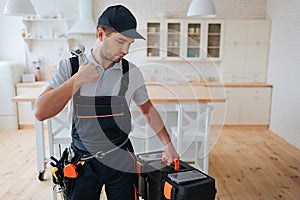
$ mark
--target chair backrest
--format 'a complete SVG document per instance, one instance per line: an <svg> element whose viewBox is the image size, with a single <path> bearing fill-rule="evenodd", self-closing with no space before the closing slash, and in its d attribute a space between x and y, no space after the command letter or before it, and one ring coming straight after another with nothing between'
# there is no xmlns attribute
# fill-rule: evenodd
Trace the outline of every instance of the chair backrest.
<svg viewBox="0 0 300 200"><path fill-rule="evenodd" d="M211 115L210 115L212 107L211 105L207 105L187 104L176 104L176 109L178 113L178 121L177 123L178 133L181 134L188 131L190 132L201 133L206 133L209 131L210 121Z"/></svg>
<svg viewBox="0 0 300 200"><path fill-rule="evenodd" d="M196 166L201 168L204 172L208 173L208 158L209 148L210 128L211 112L212 106L209 104L187 104L183 103L176 105L176 109L178 113L178 118L176 134L176 147L178 152L183 160L196 162L195 163ZM194 152L191 152L192 148L190 147L194 147Z"/></svg>
<svg viewBox="0 0 300 200"><path fill-rule="evenodd" d="M131 117L132 129L132 133L135 134L139 133L140 134L146 133L148 127L146 122L143 116L137 106L132 103L130 107Z"/></svg>
<svg viewBox="0 0 300 200"><path fill-rule="evenodd" d="M55 116L47 120L48 137L49 147L49 152L51 156L55 156L58 157L63 149L68 146L70 146L71 140L71 131L70 114L72 106L71 105L71 101L69 101L67 105L63 108L61 112L60 112Z"/></svg>

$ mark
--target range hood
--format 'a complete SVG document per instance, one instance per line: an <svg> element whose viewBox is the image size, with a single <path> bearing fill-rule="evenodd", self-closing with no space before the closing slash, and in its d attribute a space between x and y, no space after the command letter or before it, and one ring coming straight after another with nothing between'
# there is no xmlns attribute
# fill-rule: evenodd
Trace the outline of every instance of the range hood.
<svg viewBox="0 0 300 200"><path fill-rule="evenodd" d="M92 0L79 0L79 18L69 31L70 34L74 33L77 34L92 34L96 33L96 26L92 18Z"/></svg>

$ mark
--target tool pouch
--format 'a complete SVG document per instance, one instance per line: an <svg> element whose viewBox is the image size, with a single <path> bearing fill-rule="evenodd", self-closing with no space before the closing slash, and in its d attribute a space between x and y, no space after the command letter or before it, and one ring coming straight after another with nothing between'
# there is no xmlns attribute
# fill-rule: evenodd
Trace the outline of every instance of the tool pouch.
<svg viewBox="0 0 300 200"><path fill-rule="evenodd" d="M58 192L63 192L63 195L65 199L67 199L71 197L74 185L74 182L78 174L84 163L80 162L79 161L82 155L82 153L76 149L72 144L70 148L66 148L63 153L60 159L61 160L58 160L52 156L51 157L51 158L54 162L49 163L54 167L52 168L56 169L52 171L53 183L59 187ZM67 172L70 172L70 170L66 170L67 167L73 167L74 172L71 177Z"/></svg>
<svg viewBox="0 0 300 200"><path fill-rule="evenodd" d="M72 156L71 160L69 164L74 165L76 169L73 169L77 171L75 172L78 173L79 172L83 165L80 161L79 163L79 161L82 155L82 153L72 144L70 149L69 150ZM71 197L73 191L74 185L74 184L76 177L74 176L71 178L66 176L66 173L64 176L64 181L63 179L64 185L64 191L63 189L64 194L64 198L66 198L67 199ZM66 169L66 166L65 167Z"/></svg>

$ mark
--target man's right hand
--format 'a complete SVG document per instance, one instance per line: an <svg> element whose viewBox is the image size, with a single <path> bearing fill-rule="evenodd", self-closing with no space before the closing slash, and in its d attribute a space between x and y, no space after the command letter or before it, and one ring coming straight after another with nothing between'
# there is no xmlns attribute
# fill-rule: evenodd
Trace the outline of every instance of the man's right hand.
<svg viewBox="0 0 300 200"><path fill-rule="evenodd" d="M88 61L80 66L78 71L77 74L76 84L80 87L81 86L84 84L85 84L97 81L98 80L100 75L98 70L96 66Z"/></svg>

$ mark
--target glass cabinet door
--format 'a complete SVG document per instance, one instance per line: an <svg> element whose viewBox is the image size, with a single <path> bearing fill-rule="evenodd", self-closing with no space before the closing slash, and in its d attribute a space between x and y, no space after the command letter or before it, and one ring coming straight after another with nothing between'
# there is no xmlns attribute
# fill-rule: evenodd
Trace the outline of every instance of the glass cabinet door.
<svg viewBox="0 0 300 200"><path fill-rule="evenodd" d="M221 35L221 24L219 23L210 23L209 22L208 27L207 48L207 57L214 58L218 58L220 57L220 53Z"/></svg>
<svg viewBox="0 0 300 200"><path fill-rule="evenodd" d="M199 58L200 56L200 48L201 28L201 24L199 23L189 23L187 26L187 49L186 56L189 58Z"/></svg>
<svg viewBox="0 0 300 200"><path fill-rule="evenodd" d="M180 55L180 49L181 43L180 45L181 40L180 39L181 35L180 34L181 28L181 24L179 23L168 23L167 26L167 57L179 57Z"/></svg>
<svg viewBox="0 0 300 200"><path fill-rule="evenodd" d="M160 23L147 23L147 57L158 57L162 56L160 54L161 44Z"/></svg>

